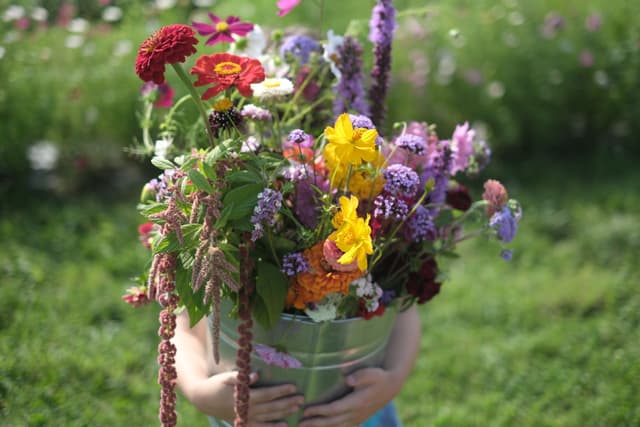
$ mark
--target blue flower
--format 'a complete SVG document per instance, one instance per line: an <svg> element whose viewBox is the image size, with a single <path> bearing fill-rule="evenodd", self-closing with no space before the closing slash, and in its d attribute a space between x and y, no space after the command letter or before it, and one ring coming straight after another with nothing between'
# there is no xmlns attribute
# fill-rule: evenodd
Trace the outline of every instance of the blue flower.
<svg viewBox="0 0 640 427"><path fill-rule="evenodd" d="M517 232L517 220L508 206L504 206L501 210L495 213L491 218L489 223L490 227L495 229L497 232L498 239L505 243L509 243L514 239Z"/></svg>

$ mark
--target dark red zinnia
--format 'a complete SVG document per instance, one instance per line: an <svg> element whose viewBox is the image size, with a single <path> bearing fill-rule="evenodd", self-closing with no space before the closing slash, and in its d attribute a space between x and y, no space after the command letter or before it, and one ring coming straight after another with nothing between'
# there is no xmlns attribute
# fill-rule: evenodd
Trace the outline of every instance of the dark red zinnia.
<svg viewBox="0 0 640 427"><path fill-rule="evenodd" d="M194 36L195 33L191 27L181 24L175 24L167 26L161 28L144 41L139 48L135 66L137 75L144 81L152 81L157 84L162 84L165 79L164 75L165 65L185 61L186 57L191 55L196 52L194 45L199 42Z"/></svg>
<svg viewBox="0 0 640 427"><path fill-rule="evenodd" d="M252 58L239 56L227 53L216 53L211 55L204 55L197 59L195 64L189 73L197 75L198 79L194 84L196 86L201 86L210 84L214 85L204 92L201 98L206 100L231 87L236 87L242 96L248 97L253 94L250 84L262 82L265 78L264 70L261 64L258 60Z"/></svg>
<svg viewBox="0 0 640 427"><path fill-rule="evenodd" d="M456 184L455 186L451 187L447 190L446 197L446 203L455 209L463 211L467 211L471 207L472 203L472 199L467 188L461 184Z"/></svg>
<svg viewBox="0 0 640 427"><path fill-rule="evenodd" d="M439 293L442 284L436 281L438 270L436 261L432 258L428 258L422 263L420 270L416 273L411 273L406 283L407 292L417 298L417 303L422 304L426 303Z"/></svg>

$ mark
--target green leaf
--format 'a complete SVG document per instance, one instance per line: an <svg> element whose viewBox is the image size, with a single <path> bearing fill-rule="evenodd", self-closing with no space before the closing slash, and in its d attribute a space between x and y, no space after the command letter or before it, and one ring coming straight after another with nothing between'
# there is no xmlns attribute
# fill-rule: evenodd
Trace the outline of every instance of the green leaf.
<svg viewBox="0 0 640 427"><path fill-rule="evenodd" d="M284 237L278 236L273 236L273 243L278 252L290 252L296 249L296 243L293 241Z"/></svg>
<svg viewBox="0 0 640 427"><path fill-rule="evenodd" d="M453 222L455 218L455 216L451 210L442 210L436 219L435 222L436 227L443 227L447 226Z"/></svg>
<svg viewBox="0 0 640 427"><path fill-rule="evenodd" d="M236 220L250 215L256 204L258 195L264 188L263 184L257 184L253 183L240 186L229 191L224 196L222 202L225 208L230 205L232 205L227 215L226 216L228 220Z"/></svg>
<svg viewBox="0 0 640 427"><path fill-rule="evenodd" d="M204 286L194 293L191 284L191 272L179 263L176 269L176 276L175 280L176 284L176 291L180 298L180 303L184 305L189 313L191 328L204 316L208 313L208 307L204 303Z"/></svg>
<svg viewBox="0 0 640 427"><path fill-rule="evenodd" d="M181 227L182 231L184 244L182 246L176 237L175 231L165 236L159 241L157 245L153 246L153 250L154 254L168 252L174 252L182 250L191 250L196 248L199 243L199 236L202 225L200 224L186 224Z"/></svg>
<svg viewBox="0 0 640 427"><path fill-rule="evenodd" d="M240 170L230 174L225 177L225 181L231 184L245 184L252 183L263 182L262 176L254 171L248 170Z"/></svg>
<svg viewBox="0 0 640 427"><path fill-rule="evenodd" d="M196 186L199 190L207 192L209 194L213 194L214 190L213 188L205 176L195 169L191 169L188 174L190 179Z"/></svg>
<svg viewBox="0 0 640 427"><path fill-rule="evenodd" d="M273 264L262 261L258 261L256 267L256 284L257 292L264 306L264 313L260 313L261 320L257 318L266 329L272 328L278 320L284 307L287 294L288 282L286 276Z"/></svg>
<svg viewBox="0 0 640 427"><path fill-rule="evenodd" d="M154 157L151 159L151 163L158 168L164 170L173 169L177 168L176 167L172 162L167 159L160 157Z"/></svg>
<svg viewBox="0 0 640 427"><path fill-rule="evenodd" d="M210 180L215 182L217 179L217 175L215 171L212 166L211 166L205 162L202 162L201 165L203 171L206 177Z"/></svg>

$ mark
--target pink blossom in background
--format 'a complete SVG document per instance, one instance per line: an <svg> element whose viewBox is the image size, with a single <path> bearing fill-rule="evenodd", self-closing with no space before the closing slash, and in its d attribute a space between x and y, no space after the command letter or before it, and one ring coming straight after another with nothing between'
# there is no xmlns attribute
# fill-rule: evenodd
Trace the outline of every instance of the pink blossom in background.
<svg viewBox="0 0 640 427"><path fill-rule="evenodd" d="M585 23L585 25L586 29L592 32L598 31L600 28L602 24L602 18L600 14L596 13L592 13L586 18Z"/></svg>
<svg viewBox="0 0 640 427"><path fill-rule="evenodd" d="M588 68L592 67L594 63L594 57L592 53L588 50L585 49L581 51L579 58L580 58L580 62L583 67Z"/></svg>
<svg viewBox="0 0 640 427"><path fill-rule="evenodd" d="M76 9L74 5L70 2L64 1L59 9L58 14L56 21L57 25L63 27L67 27L76 13Z"/></svg>
<svg viewBox="0 0 640 427"><path fill-rule="evenodd" d="M277 6L279 10L279 11L278 15L282 17L286 15L293 9L302 1L300 0L278 0L278 2Z"/></svg>
<svg viewBox="0 0 640 427"><path fill-rule="evenodd" d="M292 356L286 353L281 352L274 348L269 346L260 344L255 344L255 351L262 360L266 363L270 365L277 366L283 368L302 368L302 363Z"/></svg>
<svg viewBox="0 0 640 427"><path fill-rule="evenodd" d="M241 22L239 17L234 16L230 16L223 20L212 13L208 13L209 18L213 23L213 25L207 23L195 22L192 23L192 27L202 36L209 36L209 37L205 44L208 45L214 45L218 43L225 42L233 43L236 40L231 35L245 36L253 30L254 26L252 23Z"/></svg>
<svg viewBox="0 0 640 427"><path fill-rule="evenodd" d="M156 90L157 94L157 99L154 103L154 106L160 108L170 108L173 104L173 100L175 91L170 85L165 82L161 84L157 84L151 81L145 83L142 87L140 91L143 96L147 96Z"/></svg>
<svg viewBox="0 0 640 427"><path fill-rule="evenodd" d="M15 28L22 31L26 30L29 28L30 22L29 18L25 17L22 17L15 22Z"/></svg>

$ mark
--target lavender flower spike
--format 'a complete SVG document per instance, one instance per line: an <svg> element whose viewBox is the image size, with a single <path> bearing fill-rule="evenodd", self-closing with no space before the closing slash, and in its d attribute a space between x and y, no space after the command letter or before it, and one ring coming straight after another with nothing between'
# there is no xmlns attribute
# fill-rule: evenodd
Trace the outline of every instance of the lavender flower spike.
<svg viewBox="0 0 640 427"><path fill-rule="evenodd" d="M370 116L377 128L381 127L386 115L385 101L389 85L391 64L391 52L393 37L396 27L396 11L392 4L392 0L379 0L373 9L370 24L369 40L374 44L374 65L371 74L371 85L368 92L368 96L370 105Z"/></svg>
<svg viewBox="0 0 640 427"><path fill-rule="evenodd" d="M282 205L282 193L267 188L258 195L258 202L254 209L253 214L250 220L254 227L252 232L251 239L254 242L259 239L264 235L264 225L273 226L276 221L276 215L281 207Z"/></svg>
<svg viewBox="0 0 640 427"><path fill-rule="evenodd" d="M367 104L365 100L365 94L363 86L362 65L362 50L357 40L351 37L345 37L343 42L338 48L339 61L338 62L338 68L341 74L340 79L336 86L336 96L333 109L336 116L348 111L355 112L360 115L367 115Z"/></svg>

